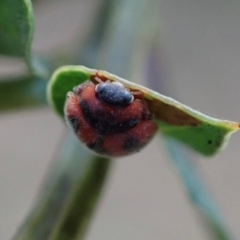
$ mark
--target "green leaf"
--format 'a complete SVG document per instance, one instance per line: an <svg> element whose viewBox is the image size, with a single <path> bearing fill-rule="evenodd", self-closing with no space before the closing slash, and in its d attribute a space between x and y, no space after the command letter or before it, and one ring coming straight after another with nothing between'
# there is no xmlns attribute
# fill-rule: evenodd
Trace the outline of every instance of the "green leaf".
<svg viewBox="0 0 240 240"><path fill-rule="evenodd" d="M170 136L184 143L198 152L208 156L212 155L219 151L222 147L226 145L231 134L239 129L239 123L217 119L201 113L171 98L167 97L147 88L129 81L107 72L88 68L81 66L66 66L58 69L53 75L48 86L48 99L52 107L62 118L64 114L63 110L67 92L73 90L71 89L89 79L92 79L97 74L111 80L120 82L130 89L130 90L141 91L150 110L154 116L159 126L160 132L165 135Z"/></svg>
<svg viewBox="0 0 240 240"><path fill-rule="evenodd" d="M237 130L238 130L238 125L232 125L228 122L209 117L209 119L198 119L201 121L195 126L190 126L186 125L180 126L176 126L160 121L158 121L160 132L164 134L172 137L180 141L185 143L189 146L207 156L211 156L218 151L227 144L228 140L229 140L230 134ZM203 114L202 117L206 117Z"/></svg>
<svg viewBox="0 0 240 240"><path fill-rule="evenodd" d="M65 66L67 67L62 67L57 70L53 75L50 81L49 82L47 90L47 97L51 106L59 115L63 117L64 115L64 106L66 98L66 94L70 91L72 91L74 87L84 82L90 78L91 74L93 74L94 70L81 66Z"/></svg>
<svg viewBox="0 0 240 240"><path fill-rule="evenodd" d="M30 46L32 41L33 33L33 15L31 1L29 0L1 0L0 9L0 53L3 54L20 57L25 57L26 59L30 58Z"/></svg>

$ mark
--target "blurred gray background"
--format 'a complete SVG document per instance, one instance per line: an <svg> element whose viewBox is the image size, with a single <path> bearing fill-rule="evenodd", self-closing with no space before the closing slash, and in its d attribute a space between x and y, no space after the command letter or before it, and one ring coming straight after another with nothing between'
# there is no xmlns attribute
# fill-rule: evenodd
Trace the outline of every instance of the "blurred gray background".
<svg viewBox="0 0 240 240"><path fill-rule="evenodd" d="M240 121L240 90L240 1L230 0L161 0L159 12L161 19L159 26L162 32L161 43L164 54L164 64L169 80L168 84L177 96L178 100L192 107L215 116L232 120ZM161 140L157 138L139 154L121 159L115 161L102 197L87 236L86 240L123 240L156 240L163 239L178 240L193 239L198 240L207 239L207 235L202 227L201 222L184 189L181 181L174 167L169 160L168 155ZM60 119L50 110L46 108L40 108L33 110L5 113L1 113L0 122L0 204L0 239L9 240L13 235L33 204L42 181L66 131ZM62 47L68 49L76 36L80 42L79 30L91 27L91 15L97 6L97 1L71 0L72 1L40 0L34 6L36 26L36 30L33 47L35 52L40 52L44 54ZM240 134L236 134L232 138L227 149L211 159L198 156L195 160L199 162L204 179L232 230L240 237L240 210L239 206L240 198L240 158ZM23 64L5 59L0 60L0 75L16 74L24 68Z"/></svg>

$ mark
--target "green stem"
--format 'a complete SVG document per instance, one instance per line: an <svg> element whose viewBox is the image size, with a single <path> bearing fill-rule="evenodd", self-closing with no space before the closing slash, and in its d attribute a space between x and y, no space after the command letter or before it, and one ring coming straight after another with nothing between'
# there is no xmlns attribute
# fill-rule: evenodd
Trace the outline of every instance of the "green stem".
<svg viewBox="0 0 240 240"><path fill-rule="evenodd" d="M219 211L219 210L208 192L206 187L203 182L197 170L193 160L191 158L189 153L188 155L186 149L177 142L171 138L165 137L166 145L171 157L172 161L176 167L183 181L185 187L189 195L190 199L199 211L201 217L205 226L209 231L211 239L222 240L230 240L234 239L229 230Z"/></svg>
<svg viewBox="0 0 240 240"><path fill-rule="evenodd" d="M97 199L102 188L109 165L109 160L104 158L95 156L81 145L75 137L71 135L66 139L60 152L53 165L50 173L45 183L44 188L39 196L38 201L32 212L25 223L15 237L14 240L53 240L82 239L82 237L85 233L89 219L93 211Z"/></svg>

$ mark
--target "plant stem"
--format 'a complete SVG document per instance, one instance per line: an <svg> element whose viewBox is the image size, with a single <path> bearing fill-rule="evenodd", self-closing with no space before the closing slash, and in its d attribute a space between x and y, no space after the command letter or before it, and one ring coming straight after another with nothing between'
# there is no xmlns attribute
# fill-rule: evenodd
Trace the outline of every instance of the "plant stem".
<svg viewBox="0 0 240 240"><path fill-rule="evenodd" d="M109 164L109 160L104 158L95 156L81 145L73 135L67 137L58 156L57 157L45 182L44 187L40 194L36 205L25 223L15 237L14 240L38 240L69 239L73 240L83 236L85 232L89 218L94 208L95 203L102 188Z"/></svg>

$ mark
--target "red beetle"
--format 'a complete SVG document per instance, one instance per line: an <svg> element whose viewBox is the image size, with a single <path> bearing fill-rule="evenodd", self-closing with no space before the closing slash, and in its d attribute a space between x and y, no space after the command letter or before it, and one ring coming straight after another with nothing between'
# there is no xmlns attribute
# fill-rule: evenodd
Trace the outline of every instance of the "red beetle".
<svg viewBox="0 0 240 240"><path fill-rule="evenodd" d="M120 83L108 80L104 82L97 78L95 79L99 82L95 84L89 81L74 88L72 92L68 93L65 108L65 116L68 123L74 131L81 142L82 142L90 149L99 154L112 157L116 157L125 156L137 152L145 146L155 134L158 128L157 124L152 121L152 117L142 97L140 92L136 93L132 92L126 88Z"/></svg>

